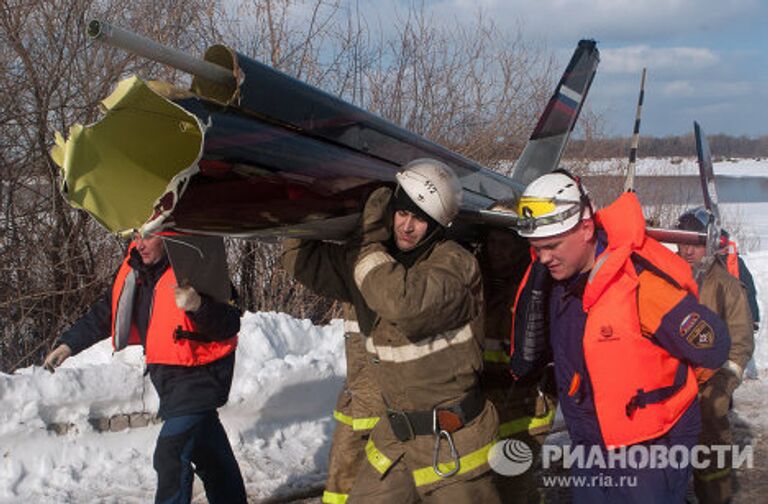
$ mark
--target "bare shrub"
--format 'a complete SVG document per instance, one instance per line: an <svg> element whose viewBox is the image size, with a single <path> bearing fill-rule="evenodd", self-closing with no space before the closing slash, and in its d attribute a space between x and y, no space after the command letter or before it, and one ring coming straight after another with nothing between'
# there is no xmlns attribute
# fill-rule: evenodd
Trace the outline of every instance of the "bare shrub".
<svg viewBox="0 0 768 504"><path fill-rule="evenodd" d="M85 25L90 18L100 18L195 55L214 42L224 42L285 72L324 89L490 166L518 155L554 84L551 56L542 48L526 41L521 31L503 33L481 15L470 23L448 28L432 20L422 4L408 4L390 31L376 30L376 20L367 20L355 8L337 1L247 0L233 1L177 0L8 0L0 6L0 180L0 257L3 271L0 280L0 370L8 371L40 361L61 332L108 287L125 244L103 232L85 213L71 209L58 194L59 172L48 155L55 130L63 132L74 122L91 123L99 117L98 102L108 95L118 80L134 72L146 79L164 79L182 85L189 78L163 66L85 39ZM300 288L279 271L275 244L230 242L231 270L245 309L285 311L320 322L339 315L339 307Z"/></svg>
<svg viewBox="0 0 768 504"><path fill-rule="evenodd" d="M77 317L105 290L118 262L122 243L107 235L84 213L71 209L59 195L59 171L48 155L55 130L63 131L74 122L92 123L98 115L98 102L107 95L119 78L131 71L157 77L174 78L173 72L105 46L89 43L85 37L85 24L92 16L119 19L125 26L175 46L190 49L193 42L203 44L205 1L142 1L134 2L79 0L10 0L0 7L0 175L0 207L2 223L0 230L0 256L2 272L0 284L0 370L7 371L39 361L63 329Z"/></svg>

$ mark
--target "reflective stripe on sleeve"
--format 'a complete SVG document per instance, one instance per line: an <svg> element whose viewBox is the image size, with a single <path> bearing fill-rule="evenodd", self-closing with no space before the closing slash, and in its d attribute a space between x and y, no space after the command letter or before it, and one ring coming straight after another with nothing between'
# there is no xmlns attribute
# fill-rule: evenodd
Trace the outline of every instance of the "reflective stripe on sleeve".
<svg viewBox="0 0 768 504"><path fill-rule="evenodd" d="M343 327L345 333L360 333L360 327L358 321L354 320L344 320Z"/></svg>
<svg viewBox="0 0 768 504"><path fill-rule="evenodd" d="M459 470L455 475L460 475L478 468L487 463L488 459L488 453L496 441L494 441L479 449L464 456L459 458ZM416 487L430 484L441 480L443 478L437 474L432 466L421 468L412 472ZM438 467L442 473L447 473L451 471L455 468L455 462L452 461L447 463L439 463Z"/></svg>
<svg viewBox="0 0 768 504"><path fill-rule="evenodd" d="M407 362L419 359L425 357L454 345L462 344L471 340L473 336L470 324L469 323L459 329L445 332L417 343L401 345L402 346L381 346L373 344L373 338L366 338L366 351L377 355L380 361L399 363Z"/></svg>
<svg viewBox="0 0 768 504"><path fill-rule="evenodd" d="M362 289L362 285L366 277L372 270L381 265L395 262L395 259L385 252L380 251L376 251L365 256L356 263L354 270L354 281L358 288Z"/></svg>

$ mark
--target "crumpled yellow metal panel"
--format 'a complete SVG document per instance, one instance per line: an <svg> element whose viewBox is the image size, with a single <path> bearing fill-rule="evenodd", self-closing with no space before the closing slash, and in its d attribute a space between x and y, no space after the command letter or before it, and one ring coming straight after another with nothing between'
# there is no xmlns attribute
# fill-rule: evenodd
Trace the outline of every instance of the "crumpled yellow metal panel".
<svg viewBox="0 0 768 504"><path fill-rule="evenodd" d="M197 163L202 153L204 128L196 117L154 90L162 87L149 85L137 77L133 76L120 82L113 93L102 102L105 117L90 125L75 124L70 129L67 140L57 131L51 154L53 159L62 169L62 194L72 206L86 210L101 224L111 232L125 234L140 228L152 215L156 201L167 192L172 191L178 195L183 189L182 182L198 170Z"/></svg>

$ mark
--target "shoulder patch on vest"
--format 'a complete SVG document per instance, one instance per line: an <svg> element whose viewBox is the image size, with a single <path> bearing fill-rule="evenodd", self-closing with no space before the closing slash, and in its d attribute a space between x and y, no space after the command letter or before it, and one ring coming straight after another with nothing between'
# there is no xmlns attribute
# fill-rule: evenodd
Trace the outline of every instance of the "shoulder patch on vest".
<svg viewBox="0 0 768 504"><path fill-rule="evenodd" d="M686 337L686 339L690 345L697 349L706 349L710 348L714 345L715 335L711 326L705 320L699 320L690 330Z"/></svg>
<svg viewBox="0 0 768 504"><path fill-rule="evenodd" d="M696 312L692 312L685 316L680 325L680 334L682 337L686 337L700 319L700 315Z"/></svg>

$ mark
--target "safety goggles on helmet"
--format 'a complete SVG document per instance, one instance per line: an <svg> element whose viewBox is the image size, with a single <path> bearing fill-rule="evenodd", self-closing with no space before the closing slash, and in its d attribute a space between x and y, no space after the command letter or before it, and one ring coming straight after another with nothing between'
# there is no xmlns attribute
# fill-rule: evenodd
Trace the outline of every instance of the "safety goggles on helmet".
<svg viewBox="0 0 768 504"><path fill-rule="evenodd" d="M579 214L583 211L584 205L579 201L548 198L522 197L519 202L517 212L519 216L518 221L518 229L525 231L532 232L539 226L545 226L564 222L575 215ZM563 211L555 213L559 205L565 205L571 203L570 207Z"/></svg>
<svg viewBox="0 0 768 504"><path fill-rule="evenodd" d="M551 173L543 175L529 184L519 201L517 209L519 219L516 227L521 235L527 238L541 238L553 236L566 232L578 224L582 219L592 217L592 205L586 192L578 179L564 170L557 170ZM589 212L588 216L583 216L585 211Z"/></svg>

